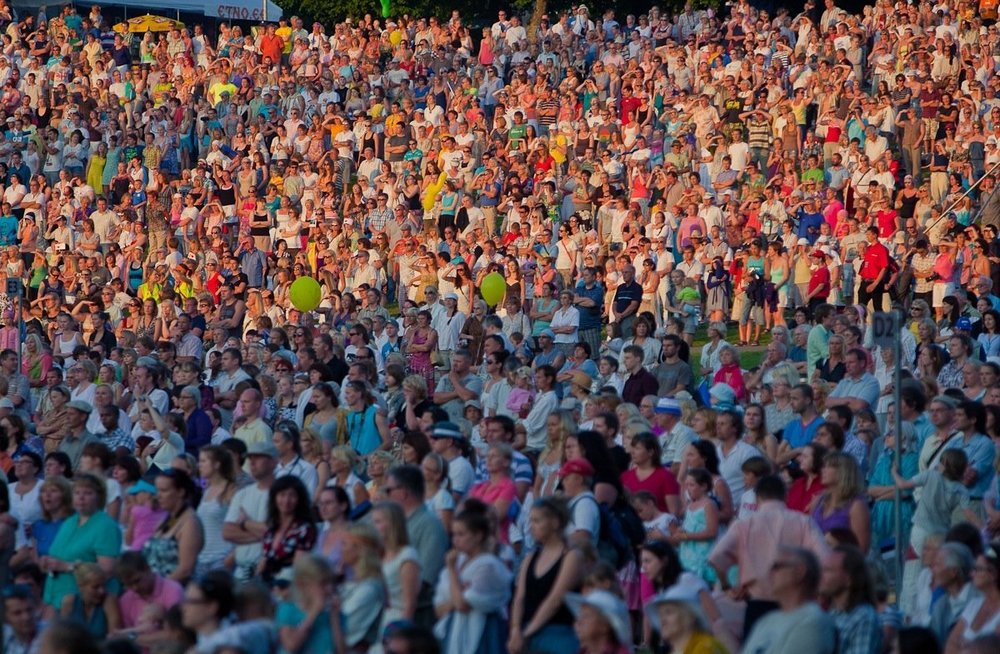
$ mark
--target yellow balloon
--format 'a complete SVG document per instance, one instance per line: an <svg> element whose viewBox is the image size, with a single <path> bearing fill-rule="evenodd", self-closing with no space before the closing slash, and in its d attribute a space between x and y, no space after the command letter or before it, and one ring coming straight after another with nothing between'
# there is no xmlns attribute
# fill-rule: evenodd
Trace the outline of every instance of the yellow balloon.
<svg viewBox="0 0 1000 654"><path fill-rule="evenodd" d="M506 290L506 283L504 278L499 272L492 272L485 277L480 286L481 295L488 306L496 306L502 299Z"/></svg>
<svg viewBox="0 0 1000 654"><path fill-rule="evenodd" d="M314 278L303 276L294 281L289 290L289 297L293 305L298 310L304 312L309 312L315 309L319 306L321 299L321 289L319 284Z"/></svg>

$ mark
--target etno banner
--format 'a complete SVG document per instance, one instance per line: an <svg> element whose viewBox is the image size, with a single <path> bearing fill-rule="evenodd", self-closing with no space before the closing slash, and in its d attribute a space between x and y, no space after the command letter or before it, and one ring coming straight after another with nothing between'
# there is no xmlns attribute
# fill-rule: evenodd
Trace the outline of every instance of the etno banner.
<svg viewBox="0 0 1000 654"><path fill-rule="evenodd" d="M206 14L223 19L249 21L275 21L282 16L282 9L272 2L265 0L261 2L253 2L253 0L230 0L230 2L206 5Z"/></svg>

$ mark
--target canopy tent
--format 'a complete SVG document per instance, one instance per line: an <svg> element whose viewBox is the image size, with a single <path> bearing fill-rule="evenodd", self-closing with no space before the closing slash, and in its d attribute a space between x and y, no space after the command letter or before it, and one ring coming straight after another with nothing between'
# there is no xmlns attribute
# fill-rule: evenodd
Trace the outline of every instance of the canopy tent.
<svg viewBox="0 0 1000 654"><path fill-rule="evenodd" d="M141 0L135 3L126 3L119 0L95 0L95 4L121 6L127 7L129 15L159 12L167 16L175 15L175 12L201 14L227 20L260 21L277 21L283 14L282 9L270 0Z"/></svg>

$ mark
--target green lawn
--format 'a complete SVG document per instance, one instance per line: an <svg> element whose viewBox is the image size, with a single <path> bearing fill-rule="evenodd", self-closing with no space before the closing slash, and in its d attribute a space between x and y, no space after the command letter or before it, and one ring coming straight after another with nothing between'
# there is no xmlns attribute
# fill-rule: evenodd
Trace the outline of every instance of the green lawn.
<svg viewBox="0 0 1000 654"><path fill-rule="evenodd" d="M741 366L744 370L748 370L758 366L763 359L766 351L766 346L771 340L769 332L762 332L761 345L757 346L750 346L738 347L734 345L740 354L740 360ZM692 361L697 361L700 354L701 347L705 345L708 341L707 334L707 325L701 325L696 333L692 347ZM729 334L734 335L737 333L735 325L730 327ZM737 339L728 339L732 342Z"/></svg>

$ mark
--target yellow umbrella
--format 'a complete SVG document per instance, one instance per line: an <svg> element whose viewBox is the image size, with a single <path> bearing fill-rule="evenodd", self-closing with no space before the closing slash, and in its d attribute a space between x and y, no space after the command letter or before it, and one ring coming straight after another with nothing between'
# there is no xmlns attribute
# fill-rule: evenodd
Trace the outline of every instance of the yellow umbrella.
<svg viewBox="0 0 1000 654"><path fill-rule="evenodd" d="M164 17L151 15L147 15L130 19L123 23L117 24L113 29L119 33L127 33L163 32L184 27L182 22Z"/></svg>

